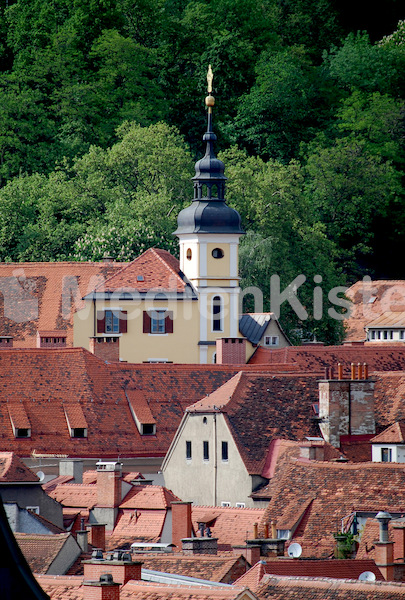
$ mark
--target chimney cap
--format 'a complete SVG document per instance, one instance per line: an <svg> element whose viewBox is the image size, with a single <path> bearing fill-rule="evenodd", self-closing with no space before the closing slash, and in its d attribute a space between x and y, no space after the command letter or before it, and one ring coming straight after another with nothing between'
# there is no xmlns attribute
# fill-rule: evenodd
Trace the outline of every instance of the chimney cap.
<svg viewBox="0 0 405 600"><path fill-rule="evenodd" d="M383 522L387 522L393 518L390 513L389 513L386 511L380 511L376 514L375 518L380 521Z"/></svg>

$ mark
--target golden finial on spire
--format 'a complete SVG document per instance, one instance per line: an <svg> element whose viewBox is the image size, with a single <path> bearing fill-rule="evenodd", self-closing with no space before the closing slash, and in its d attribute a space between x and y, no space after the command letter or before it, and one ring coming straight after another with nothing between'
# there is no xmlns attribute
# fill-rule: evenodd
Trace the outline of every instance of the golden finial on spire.
<svg viewBox="0 0 405 600"><path fill-rule="evenodd" d="M211 64L209 64L207 76L208 87L207 90L210 95L212 92L212 88L213 74L211 66Z"/></svg>
<svg viewBox="0 0 405 600"><path fill-rule="evenodd" d="M209 66L207 76L207 81L208 85L207 90L209 95L206 97L205 102L206 105L208 108L210 112L215 103L215 99L212 95L212 88L213 74L211 66L211 64L209 64Z"/></svg>

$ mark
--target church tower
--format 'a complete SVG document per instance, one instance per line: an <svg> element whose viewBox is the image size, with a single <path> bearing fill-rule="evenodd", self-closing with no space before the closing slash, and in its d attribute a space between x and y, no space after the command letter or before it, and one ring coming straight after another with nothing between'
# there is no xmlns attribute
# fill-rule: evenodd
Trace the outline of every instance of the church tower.
<svg viewBox="0 0 405 600"><path fill-rule="evenodd" d="M232 338L241 337L239 330L239 292L238 249L240 236L244 234L239 213L225 203L225 186L224 163L215 157L214 144L217 138L212 129L212 117L215 100L212 94L212 71L210 65L207 76L208 86L208 95L205 100L208 111L207 130L202 139L206 142L205 156L195 164L194 189L194 196L192 204L180 212L178 218L178 227L175 233L179 238L180 252L180 268L198 292L199 301L200 337L199 341L200 355L200 363L213 363L217 338Z"/></svg>

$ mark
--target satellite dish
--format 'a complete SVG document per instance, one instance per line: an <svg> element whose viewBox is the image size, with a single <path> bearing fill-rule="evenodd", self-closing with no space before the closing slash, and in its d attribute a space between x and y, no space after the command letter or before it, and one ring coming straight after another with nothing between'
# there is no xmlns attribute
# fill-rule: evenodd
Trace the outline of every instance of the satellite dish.
<svg viewBox="0 0 405 600"><path fill-rule="evenodd" d="M45 476L44 472L42 471L38 471L36 474L41 482L44 480Z"/></svg>
<svg viewBox="0 0 405 600"><path fill-rule="evenodd" d="M373 572L369 571L365 571L360 574L358 578L359 581L374 581L376 580L376 576Z"/></svg>
<svg viewBox="0 0 405 600"><path fill-rule="evenodd" d="M298 543L292 543L288 548L287 555L294 558L298 558L301 556L302 552L302 548L300 544Z"/></svg>

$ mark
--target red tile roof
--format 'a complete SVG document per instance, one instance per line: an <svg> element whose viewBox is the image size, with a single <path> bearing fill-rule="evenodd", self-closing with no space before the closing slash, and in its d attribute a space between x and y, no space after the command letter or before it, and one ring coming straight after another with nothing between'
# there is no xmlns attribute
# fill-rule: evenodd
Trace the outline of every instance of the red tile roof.
<svg viewBox="0 0 405 600"><path fill-rule="evenodd" d="M205 587L182 585L167 585L163 584L138 581L129 581L123 587L120 596L120 600L204 600L236 600L242 596L244 592L243 588L238 588L233 586L229 588Z"/></svg>
<svg viewBox="0 0 405 600"><path fill-rule="evenodd" d="M232 546L241 545L245 544L246 540L253 538L253 527L254 523L259 523L264 514L264 509L256 508L211 507L197 506L192 506L192 520L195 532L198 530L198 523L203 522L210 527L213 537L218 538L218 546L219 550L231 550Z"/></svg>
<svg viewBox="0 0 405 600"><path fill-rule="evenodd" d="M217 407L224 413L233 437L246 468L250 474L261 474L266 463L268 448L273 440L281 437L297 441L307 436L319 436L319 431L313 419L312 405L318 400L318 377L310 375L271 375L241 372L209 396L187 408L188 412L215 411Z"/></svg>
<svg viewBox="0 0 405 600"><path fill-rule="evenodd" d="M351 363L367 363L370 371L399 371L405 369L405 345L380 344L352 346L347 345L335 346L324 346L320 345L310 346L293 346L274 350L262 347L258 347L249 361L251 365L279 364L297 366L301 372L313 372L324 376L326 367L334 367L336 376L338 362L344 366L344 376L349 377Z"/></svg>
<svg viewBox="0 0 405 600"><path fill-rule="evenodd" d="M71 534L67 532L55 534L37 534L15 533L16 539L32 571L36 573L46 573L54 562L64 545Z"/></svg>
<svg viewBox="0 0 405 600"><path fill-rule="evenodd" d="M337 579L358 579L359 575L365 571L369 571L375 574L377 580L384 581L383 576L373 560L368 559L360 560L344 559L340 560L334 559L319 560L278 558L273 560L262 560L255 564L247 573L237 580L236 584L249 587L252 591L256 591L261 584L262 580L265 575L274 575L296 577L325 577Z"/></svg>
<svg viewBox="0 0 405 600"><path fill-rule="evenodd" d="M263 536L265 522L276 521L276 527L282 523L287 512L291 515L292 508L295 504L297 517L302 511L302 504L312 497L313 500L306 514L293 535L292 542L299 542L303 549L303 557L324 558L332 556L336 544L332 534L341 530L342 520L354 511L380 511L382 506L388 511L402 513L405 509L405 465L390 463L369 463L349 464L317 462L313 461L307 462L288 458L283 462L277 475L268 485L271 498L259 528Z"/></svg>
<svg viewBox="0 0 405 600"><path fill-rule="evenodd" d="M401 280L377 280L368 282L358 281L347 290L346 295L353 303L350 317L344 321L347 330L346 339L349 341L364 340L366 336L364 328L378 317L387 312L400 312L405 310L405 281Z"/></svg>
<svg viewBox="0 0 405 600"><path fill-rule="evenodd" d="M386 429L378 435L372 438L370 441L373 444L403 444L405 441L405 421L395 423Z"/></svg>
<svg viewBox="0 0 405 600"><path fill-rule="evenodd" d="M61 576L55 576L43 574L35 574L37 580L41 587L49 596L50 600L83 600L83 576L69 576L65 575Z"/></svg>
<svg viewBox="0 0 405 600"><path fill-rule="evenodd" d="M25 465L15 453L11 452L0 452L0 482L8 483L15 482L23 483L28 482L39 482L38 476Z"/></svg>
<svg viewBox="0 0 405 600"><path fill-rule="evenodd" d="M137 509L146 508L150 510L159 509L165 510L170 507L171 502L181 500L165 487L156 485L141 485L137 484L132 487L123 499L120 505L120 508L125 509Z"/></svg>
<svg viewBox="0 0 405 600"><path fill-rule="evenodd" d="M3 299L4 307L0 319L0 335L13 337L13 347L32 348L37 347L37 331L67 334L67 346L73 346L73 313L84 306L82 297L114 272L122 268L122 263L62 262L53 263L0 263L0 291Z"/></svg>
<svg viewBox="0 0 405 600"><path fill-rule="evenodd" d="M154 248L149 249L130 263L126 265L119 271L95 288L95 291L100 292L128 291L135 290L139 292L146 292L152 290L157 290L177 292L184 292L187 286L184 276L180 271L179 261L165 250Z"/></svg>
<svg viewBox="0 0 405 600"><path fill-rule="evenodd" d="M136 554L136 560L142 561L144 569L160 571L186 576L209 580L214 582L231 583L240 577L247 569L247 562L243 556L237 556L227 553L215 555L195 555L189 556L178 553L169 554L147 553L143 554Z"/></svg>
<svg viewBox="0 0 405 600"><path fill-rule="evenodd" d="M116 524L111 536L107 537L107 543L108 549L125 548L129 548L132 543L139 542L151 542L155 543L160 541L167 514L167 510L149 510L145 507L144 509L134 511L120 510Z"/></svg>
<svg viewBox="0 0 405 600"><path fill-rule="evenodd" d="M400 583L380 581L372 582L364 582L326 578L316 578L302 577L298 578L267 575L262 585L256 592L259 600L299 600L304 599L319 600L397 600L405 598L405 585Z"/></svg>
<svg viewBox="0 0 405 600"><path fill-rule="evenodd" d="M183 415L186 406L216 389L237 372L233 366L211 365L136 365L124 363L107 364L82 348L66 349L13 349L0 351L0 420L3 424L0 442L0 451L12 450L23 457L32 454L56 454L77 457L157 456L165 455ZM156 435L151 436L141 435L132 416L125 391L131 394L131 402L137 408L138 392L142 408L146 401L156 423ZM8 410L17 412L23 408L31 427L31 438L15 438ZM87 438L71 438L65 414L73 415L75 410L74 425L87 424Z"/></svg>

